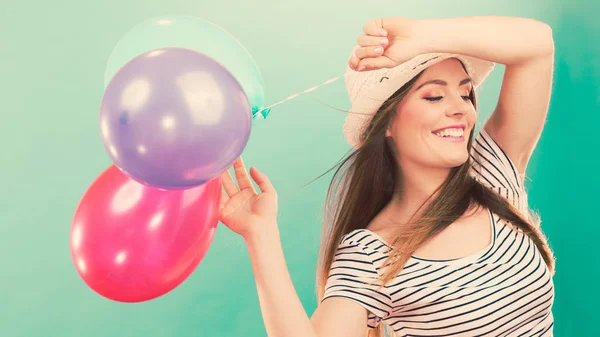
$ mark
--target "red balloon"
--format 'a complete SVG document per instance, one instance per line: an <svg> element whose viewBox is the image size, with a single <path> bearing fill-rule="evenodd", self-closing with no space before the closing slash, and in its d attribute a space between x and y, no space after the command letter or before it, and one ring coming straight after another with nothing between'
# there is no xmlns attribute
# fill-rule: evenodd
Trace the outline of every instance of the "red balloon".
<svg viewBox="0 0 600 337"><path fill-rule="evenodd" d="M150 300L165 294L179 285L192 273L203 258L211 243L217 227L222 186L220 176L198 187L185 190L160 190L143 185L128 177L113 164L97 178L85 193L75 212L70 234L71 239L70 246L73 262L79 274L88 286L102 296L119 302L138 302Z"/></svg>

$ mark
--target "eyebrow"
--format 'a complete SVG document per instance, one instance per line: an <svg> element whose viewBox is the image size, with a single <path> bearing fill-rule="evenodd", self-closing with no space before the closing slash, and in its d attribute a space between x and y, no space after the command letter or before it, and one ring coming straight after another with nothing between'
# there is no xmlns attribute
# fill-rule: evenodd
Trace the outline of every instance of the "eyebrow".
<svg viewBox="0 0 600 337"><path fill-rule="evenodd" d="M416 88L416 90L418 90L423 87L427 85L434 84L443 86L447 86L449 84L448 83L442 80L438 79L433 79L435 80L432 80L425 82ZM460 80L459 86L461 86L465 84L472 83L472 79L470 78L466 78L461 81Z"/></svg>

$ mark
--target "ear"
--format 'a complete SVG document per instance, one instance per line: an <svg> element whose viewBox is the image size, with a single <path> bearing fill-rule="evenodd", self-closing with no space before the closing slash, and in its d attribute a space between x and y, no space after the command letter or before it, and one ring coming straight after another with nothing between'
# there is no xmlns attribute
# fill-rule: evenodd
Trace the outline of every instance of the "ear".
<svg viewBox="0 0 600 337"><path fill-rule="evenodd" d="M387 137L391 137L391 130L389 126L386 130L385 136Z"/></svg>

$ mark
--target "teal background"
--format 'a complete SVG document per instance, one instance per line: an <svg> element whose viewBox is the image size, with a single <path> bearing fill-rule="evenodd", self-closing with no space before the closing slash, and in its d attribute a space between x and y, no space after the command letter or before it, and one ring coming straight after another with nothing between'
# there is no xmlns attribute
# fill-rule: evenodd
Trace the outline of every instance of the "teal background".
<svg viewBox="0 0 600 337"><path fill-rule="evenodd" d="M96 1L61 0L35 3L14 1L3 4L0 34L1 159L0 174L0 336L123 337L266 336L258 303L251 267L243 241L221 224L208 254L192 276L170 294L143 304L122 304L107 300L87 288L74 269L69 252L70 221L77 204L87 187L110 163L99 137L98 110L103 93L103 76L108 56L119 39L134 25L153 16L179 14L199 16L220 25L239 39L254 57L264 76L267 105L341 74L347 58L364 23L376 17L401 15L414 19L485 14L526 16L547 22L553 27L557 56L553 97L546 129L529 166L527 183L532 207L541 213L544 229L557 256L555 319L555 336L597 336L597 304L600 300L596 285L600 272L595 246L600 232L596 212L600 186L597 127L600 123L600 22L596 15L600 6L588 0L424 1L346 1L338 0L266 1L166 1L152 0ZM286 257L299 295L309 315L315 307L314 283L322 205L330 174L302 189L303 185L335 164L348 150L340 130L345 113L330 108L349 109L342 80L274 108L268 119L256 123L243 157L247 164L263 169L280 193L280 225ZM496 101L503 71L498 67L480 92L481 117L488 116Z"/></svg>

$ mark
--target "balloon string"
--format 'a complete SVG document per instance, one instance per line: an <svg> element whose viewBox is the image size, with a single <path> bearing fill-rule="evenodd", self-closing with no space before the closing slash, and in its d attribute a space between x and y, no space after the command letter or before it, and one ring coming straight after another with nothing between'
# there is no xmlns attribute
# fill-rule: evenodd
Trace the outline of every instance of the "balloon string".
<svg viewBox="0 0 600 337"><path fill-rule="evenodd" d="M330 79L318 85L312 87L301 92L295 93L280 101L263 108L255 113L254 116L256 116L259 112L265 118L266 118L270 111L272 107L276 106L292 99L296 98L301 95L311 92L317 89L318 88L328 84L333 83L341 78L345 77L347 75L342 75Z"/></svg>

